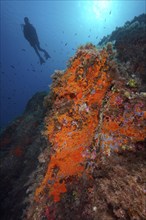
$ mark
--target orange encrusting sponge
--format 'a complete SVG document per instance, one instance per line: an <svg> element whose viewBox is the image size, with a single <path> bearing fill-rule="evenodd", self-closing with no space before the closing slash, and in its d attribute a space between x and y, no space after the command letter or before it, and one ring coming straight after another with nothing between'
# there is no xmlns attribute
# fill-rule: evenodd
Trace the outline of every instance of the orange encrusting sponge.
<svg viewBox="0 0 146 220"><path fill-rule="evenodd" d="M107 73L101 69L104 67L108 69L105 63L108 56L107 52L105 50L100 52L100 58L93 56L87 51L83 51L78 53L72 62L70 66L60 78L58 86L53 87L53 91L56 98L54 102L53 110L50 115L46 119L46 131L45 133L52 144L55 152L51 157L45 177L40 187L36 191L36 198L43 191L45 187L49 186L49 195L54 197L54 201L59 201L61 192L62 193L66 191L65 179L71 176L80 176L84 171L85 159L82 155L83 151L87 149L91 145L98 122L99 109L105 94L110 85L111 80ZM73 102L70 107L66 112L65 108L69 102ZM92 59L92 65L90 65L90 59ZM56 124L58 124L58 128L56 128ZM94 104L96 107L92 108ZM74 94L72 98L71 94Z"/></svg>
<svg viewBox="0 0 146 220"><path fill-rule="evenodd" d="M70 177L80 177L86 169L87 158L93 160L96 156L98 149L105 155L110 156L112 150L117 153L119 150L134 149L134 144L139 141L143 141L146 136L146 128L144 120L146 119L146 112L144 108L144 103L143 99L135 98L130 98L134 93L131 88L126 87L126 81L118 79L115 85L110 73L111 67L111 59L110 54L107 49L105 49L98 51L94 46L89 49L85 48L78 50L76 55L71 61L70 65L64 73L58 76L54 75L54 79L52 89L53 102L52 109L46 117L45 122L46 127L45 134L53 147L53 153L52 153L46 174L41 184L35 193L35 198L39 200L39 196L43 193L45 188L49 189L49 196L53 196L55 202L59 202L61 193L67 192L67 183Z"/></svg>

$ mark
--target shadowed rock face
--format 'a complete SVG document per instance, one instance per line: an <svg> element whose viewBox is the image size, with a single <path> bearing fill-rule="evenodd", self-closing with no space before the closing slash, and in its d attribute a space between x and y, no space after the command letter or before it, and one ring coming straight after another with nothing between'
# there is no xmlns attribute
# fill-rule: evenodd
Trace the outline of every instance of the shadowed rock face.
<svg viewBox="0 0 146 220"><path fill-rule="evenodd" d="M22 203L26 196L26 191L28 187L29 183L29 177L32 173L37 167L38 161L38 156L43 149L46 145L45 139L42 137L41 132L43 125L44 115L45 111L43 105L43 100L46 93L38 93L34 95L28 103L24 113L21 117L17 118L11 125L7 127L3 133L0 138L0 146L1 152L0 157L1 165L0 180L1 178L0 184L1 206L1 219L20 219L22 214L22 210L24 206Z"/></svg>
<svg viewBox="0 0 146 220"><path fill-rule="evenodd" d="M142 81L142 86L141 91L146 91L146 64L145 60L146 54L146 14L143 14L134 18L132 21L126 22L124 26L116 28L116 30L112 32L112 34L108 36L103 38L99 43L99 45L103 45L110 41L113 42L118 54L117 53L118 60L124 64L122 65L126 65L128 64L127 68L129 75L134 75L134 74L139 77Z"/></svg>
<svg viewBox="0 0 146 220"><path fill-rule="evenodd" d="M2 134L0 143L1 151L1 215L2 219L8 219L65 220L83 219L86 220L100 220L104 219L109 220L130 220L137 219L142 220L146 219L144 207L146 156L146 128L145 124L146 116L146 108L145 101L146 95L143 91L146 82L142 80L142 74L144 74L145 66L142 58L144 51L140 49L145 39L145 35L143 29L145 15L141 15L121 28L117 29L110 37L106 38L102 41L103 47L98 50L93 44L88 44L79 48L74 57L70 59L68 67L65 71L56 71L52 77L53 81L49 95L45 93L38 93L34 95L27 105L23 115L15 120ZM116 39L115 45L114 43L103 44ZM131 44L127 38L130 34L131 40ZM143 67L140 69L134 68L137 62L138 68ZM142 57L138 63L138 56ZM135 42L138 42L135 48ZM140 35L140 40L137 40Z"/></svg>

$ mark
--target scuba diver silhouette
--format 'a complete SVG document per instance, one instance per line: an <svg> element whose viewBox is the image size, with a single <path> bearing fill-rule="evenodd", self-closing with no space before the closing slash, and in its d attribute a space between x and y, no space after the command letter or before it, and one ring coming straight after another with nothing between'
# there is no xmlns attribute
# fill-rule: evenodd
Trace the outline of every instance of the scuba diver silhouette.
<svg viewBox="0 0 146 220"><path fill-rule="evenodd" d="M40 45L37 34L36 29L32 26L34 25L30 24L28 17L25 17L24 20L25 24L23 24L23 30L24 36L26 39L34 49L40 60L40 64L46 63L45 62L45 61L40 55L38 51L38 50L43 52L46 59L51 58L49 54L46 52L48 51L46 51L40 47Z"/></svg>

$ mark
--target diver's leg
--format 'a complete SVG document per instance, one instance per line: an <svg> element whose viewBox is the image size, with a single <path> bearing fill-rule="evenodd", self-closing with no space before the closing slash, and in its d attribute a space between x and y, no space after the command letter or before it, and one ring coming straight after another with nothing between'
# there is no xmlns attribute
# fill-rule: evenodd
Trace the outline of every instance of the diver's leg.
<svg viewBox="0 0 146 220"><path fill-rule="evenodd" d="M41 57L38 51L36 46L33 47L40 60L40 64L41 64L45 63L44 59Z"/></svg>
<svg viewBox="0 0 146 220"><path fill-rule="evenodd" d="M37 43L37 47L39 50L40 51L44 52L44 55L46 59L51 58L49 54L48 55L47 51L41 48L39 43Z"/></svg>

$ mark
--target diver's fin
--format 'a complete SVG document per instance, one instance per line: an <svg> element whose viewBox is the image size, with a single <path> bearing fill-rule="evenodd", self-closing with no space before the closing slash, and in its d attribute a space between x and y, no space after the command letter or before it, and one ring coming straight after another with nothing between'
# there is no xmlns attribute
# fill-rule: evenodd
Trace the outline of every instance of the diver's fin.
<svg viewBox="0 0 146 220"><path fill-rule="evenodd" d="M45 56L46 60L49 58L51 58L51 56L46 52L44 56Z"/></svg>
<svg viewBox="0 0 146 220"><path fill-rule="evenodd" d="M41 56L40 59L40 64L43 65L41 64L45 63L45 61Z"/></svg>

